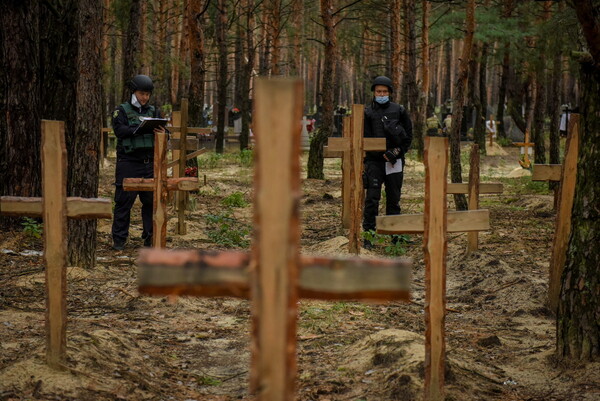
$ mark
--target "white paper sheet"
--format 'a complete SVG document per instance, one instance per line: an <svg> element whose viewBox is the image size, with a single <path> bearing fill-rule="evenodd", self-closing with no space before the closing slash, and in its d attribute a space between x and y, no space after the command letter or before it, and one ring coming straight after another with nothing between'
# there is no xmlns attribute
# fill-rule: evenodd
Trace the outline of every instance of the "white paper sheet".
<svg viewBox="0 0 600 401"><path fill-rule="evenodd" d="M393 165L389 162L385 162L386 175L402 172L403 170L402 162L399 158Z"/></svg>

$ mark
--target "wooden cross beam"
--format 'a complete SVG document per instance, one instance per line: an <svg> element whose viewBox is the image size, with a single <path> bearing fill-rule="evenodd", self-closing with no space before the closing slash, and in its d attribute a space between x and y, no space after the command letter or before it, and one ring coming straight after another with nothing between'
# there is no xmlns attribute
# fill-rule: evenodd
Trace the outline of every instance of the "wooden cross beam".
<svg viewBox="0 0 600 401"><path fill-rule="evenodd" d="M447 194L469 194L468 206L469 210L475 210L479 209L479 194L503 193L503 185L500 183L480 183L480 171L479 173L480 159L479 146L474 143L471 149L470 160L469 180L468 183L447 183ZM478 250L478 231L467 231L467 255Z"/></svg>
<svg viewBox="0 0 600 401"><path fill-rule="evenodd" d="M364 124L364 105L353 105L352 115L349 120L344 120L344 137L340 138L333 137L328 139L327 152L330 156L342 156L344 160L348 159L347 164L343 161L343 181L343 205L347 205L347 213L342 212L343 224L345 215L348 223L343 226L349 228L349 252L359 255L360 249L360 239L362 210L364 199L364 192L362 179L363 165L363 152L368 151L386 151L386 138L363 138Z"/></svg>
<svg viewBox="0 0 600 401"><path fill-rule="evenodd" d="M44 221L44 255L46 263L46 360L50 367L57 369L64 368L66 357L66 327L67 321L66 298L67 230L67 218L112 218L112 204L111 199L70 197L66 197L67 169L66 149L64 135L64 122L42 120L42 198L0 197L0 214L42 217Z"/></svg>
<svg viewBox="0 0 600 401"><path fill-rule="evenodd" d="M579 147L580 114L572 114L570 119L563 165L546 165L538 164L534 166L532 181L560 181L558 192L555 192L557 211L555 223L555 232L549 269L549 286L548 303L552 311L556 311L560 294L561 278L567 256L568 244L571 231L571 217L576 185Z"/></svg>
<svg viewBox="0 0 600 401"><path fill-rule="evenodd" d="M444 323L445 319L447 232L477 231L489 229L489 210L474 210L454 212L447 211L447 189L448 139L444 137L426 137L424 159L426 172L425 191L425 210L423 215L408 215L380 216L376 217L377 232L391 234L423 232L426 270L426 301L425 305L426 321L426 349L425 400L443 400L445 340Z"/></svg>
<svg viewBox="0 0 600 401"><path fill-rule="evenodd" d="M148 294L165 294L250 297L252 301L253 336L252 345L251 392L256 392L258 401L285 401L294 399L296 375L296 327L298 297L326 299L408 299L411 264L405 259L366 260L357 258L308 257L300 255L299 201L301 197L300 188L300 120L303 101L302 81L279 79L273 80L259 79L256 83L255 121L258 133L255 156L255 183L254 220L256 229L251 254L240 252L217 252L142 250L139 261L139 291ZM279 113L271 113L275 107Z"/></svg>
<svg viewBox="0 0 600 401"><path fill-rule="evenodd" d="M531 167L531 162L529 158L530 148L533 148L534 144L530 142L530 137L529 130L526 130L525 135L525 142L513 142L513 146L514 145L521 147L521 153L524 154L524 159L523 161L519 160L519 163L523 168L528 169Z"/></svg>
<svg viewBox="0 0 600 401"><path fill-rule="evenodd" d="M123 189L127 191L154 191L153 204L153 232L152 245L156 248L166 248L167 205L168 190L190 191L198 188L198 179L194 177L167 178L166 158L167 142L166 134L160 133L156 133L154 143L154 178L149 179L133 178L125 178L123 181Z"/></svg>

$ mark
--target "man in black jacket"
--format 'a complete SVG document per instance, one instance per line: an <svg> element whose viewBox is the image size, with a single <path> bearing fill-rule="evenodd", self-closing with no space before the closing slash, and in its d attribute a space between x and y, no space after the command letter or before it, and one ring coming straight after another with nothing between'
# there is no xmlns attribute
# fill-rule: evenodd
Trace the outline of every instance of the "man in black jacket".
<svg viewBox="0 0 600 401"><path fill-rule="evenodd" d="M142 204L142 214L144 246L150 246L152 242L152 226L153 192L143 191L123 191L123 178L153 178L154 134L137 135L135 131L144 117L160 117L158 109L148 103L154 87L152 80L147 75L136 75L128 84L131 91L131 98L126 102L118 106L113 113L113 130L117 138L116 187L113 223L112 227L113 249L118 250L123 250L129 234L129 230L131 209L138 195ZM156 132L165 132L163 127L154 130Z"/></svg>
<svg viewBox="0 0 600 401"><path fill-rule="evenodd" d="M406 153L409 149L412 141L412 122L407 112L403 106L389 100L393 92L392 80L384 76L380 76L374 79L371 89L375 95L371 105L365 109L364 124L364 137L386 137L386 152L365 152L363 179L366 191L363 221L363 231L375 230L382 185L385 184L386 192L386 215L393 215L400 214L400 199L403 180L403 170ZM363 244L366 249L373 248L370 241L364 240Z"/></svg>

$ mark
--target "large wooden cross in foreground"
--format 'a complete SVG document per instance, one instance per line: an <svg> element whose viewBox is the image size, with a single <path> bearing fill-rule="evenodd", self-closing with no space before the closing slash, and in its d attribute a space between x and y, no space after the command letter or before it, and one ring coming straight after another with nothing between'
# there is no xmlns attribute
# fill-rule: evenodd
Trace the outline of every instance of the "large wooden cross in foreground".
<svg viewBox="0 0 600 401"><path fill-rule="evenodd" d="M356 105L352 105L352 115L344 119L344 137L340 138L330 137L325 154L330 157L343 156L343 188L342 192L343 202L342 218L345 226L349 228L349 252L359 255L360 249L360 239L364 193L362 171L363 173L363 156L365 151L386 151L386 138L363 138L364 124L364 105Z"/></svg>
<svg viewBox="0 0 600 401"><path fill-rule="evenodd" d="M309 257L300 255L299 201L301 197L300 178L300 124L303 100L302 82L297 80L261 80L256 81L255 121L258 135L255 156L255 232L251 253L147 250L143 250L139 259L139 291L145 294L184 294L206 296L225 296L250 297L252 301L252 352L251 389L261 401L281 401L294 400L296 373L296 334L297 306L299 297L326 299L360 299L365 298L379 300L408 299L411 264L405 259L368 260L356 258ZM278 113L271 112L277 107Z"/></svg>
<svg viewBox="0 0 600 401"><path fill-rule="evenodd" d="M443 400L445 353L445 333L446 275L447 232L461 232L489 230L489 210L447 211L447 189L448 139L444 137L426 137L424 158L426 173L424 214L381 216L376 217L377 232L388 234L415 233L424 232L423 242L426 270L426 293L425 312L426 316L425 373L425 400Z"/></svg>
<svg viewBox="0 0 600 401"><path fill-rule="evenodd" d="M153 232L152 245L156 248L166 248L167 209L167 198L169 190L186 191L196 190L198 187L198 181L197 177L167 178L166 154L167 148L167 135L162 133L156 133L154 140L154 178L125 178L123 181L123 189L127 191L154 191L153 204Z"/></svg>
<svg viewBox="0 0 600 401"><path fill-rule="evenodd" d="M546 165L538 164L534 166L532 181L559 181L557 212L555 223L555 232L549 269L549 287L548 302L551 310L556 311L560 294L561 278L566 260L569 240L571 231L571 217L574 199L577 175L577 167L579 151L579 114L572 114L569 125L564 161L562 165Z"/></svg>
<svg viewBox="0 0 600 401"><path fill-rule="evenodd" d="M67 228L67 218L112 218L112 204L111 199L70 197L66 197L67 171L67 163L64 133L64 122L42 120L42 198L11 197L7 196L0 197L0 214L5 215L42 217L44 221L44 255L46 263L46 337L47 344L46 355L47 362L52 368L59 369L63 368L66 360L66 325L67 321L66 298Z"/></svg>

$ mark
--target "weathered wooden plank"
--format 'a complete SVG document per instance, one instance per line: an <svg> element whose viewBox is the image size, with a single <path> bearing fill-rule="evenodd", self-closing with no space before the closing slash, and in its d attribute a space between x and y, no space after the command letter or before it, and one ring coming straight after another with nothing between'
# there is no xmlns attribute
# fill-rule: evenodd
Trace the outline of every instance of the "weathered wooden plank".
<svg viewBox="0 0 600 401"><path fill-rule="evenodd" d="M535 164L533 168L532 181L560 181L562 172L562 164Z"/></svg>
<svg viewBox="0 0 600 401"><path fill-rule="evenodd" d="M256 147L254 222L260 229L255 232L255 241L252 249L256 272L252 287L254 335L252 345L253 367L251 377L251 389L256 391L259 400L294 400L296 365L296 325L298 292L297 288L300 238L298 205L301 194L300 185L300 148L302 109L303 105L303 85L301 80L277 79L259 79L256 83L255 122L258 135Z"/></svg>
<svg viewBox="0 0 600 401"><path fill-rule="evenodd" d="M68 197L66 200L67 218L112 218L112 200L104 198L92 198ZM42 197L36 197L30 198L24 197L2 196L0 199L0 214L4 215L19 216L41 217L43 213L42 210Z"/></svg>
<svg viewBox="0 0 600 401"><path fill-rule="evenodd" d="M250 285L250 255L245 252L221 252L197 250L146 250L141 251L138 261L138 281L140 293L154 295L228 296L248 298ZM372 259L351 257L345 258L336 258L313 256L302 256L298 291L302 298L349 300L363 299L384 300L409 300L412 262L408 259Z"/></svg>
<svg viewBox="0 0 600 401"><path fill-rule="evenodd" d="M468 206L469 210L475 210L479 209L480 172L480 168L479 145L474 143L471 150L470 159L470 166L468 188ZM474 252L478 249L478 231L469 231L467 234L467 254Z"/></svg>
<svg viewBox="0 0 600 401"><path fill-rule="evenodd" d="M350 208L351 182L350 170L351 168L350 155L344 155L342 159L342 224L343 228L349 229L352 219L352 213ZM345 116L343 119L343 137L349 139L353 131L351 126L352 124L352 116Z"/></svg>
<svg viewBox="0 0 600 401"><path fill-rule="evenodd" d="M153 237L152 241L155 248L166 248L167 206L167 183L166 164L164 161L166 160L167 142L166 134L160 133L155 134L154 155L154 187L153 208L154 212L153 221Z"/></svg>
<svg viewBox="0 0 600 401"><path fill-rule="evenodd" d="M569 239L571 231L571 217L573 205L577 175L578 152L580 144L580 114L572 114L570 121L569 128L562 173L560 182L558 208L555 225L555 234L552 249L552 255L550 261L549 294L549 306L554 312L558 306L558 302L560 294L562 272L566 261Z"/></svg>
<svg viewBox="0 0 600 401"><path fill-rule="evenodd" d="M327 158L339 158L343 157L344 153L344 151L336 151L330 150L328 146L324 146L323 151L324 157Z"/></svg>
<svg viewBox="0 0 600 401"><path fill-rule="evenodd" d="M166 179L166 189L170 191L178 190L181 191L190 191L197 190L199 185L197 177L181 177L179 178L172 178ZM151 178L125 178L123 181L123 188L127 191L154 191L155 183L155 179Z"/></svg>
<svg viewBox="0 0 600 401"><path fill-rule="evenodd" d="M347 138L339 137L329 137L328 140L328 152L339 151L348 151L350 148L350 143ZM386 142L385 138L363 138L363 151L384 151L386 148ZM357 117L353 113L352 118ZM364 121L364 116L362 117L363 121Z"/></svg>
<svg viewBox="0 0 600 401"><path fill-rule="evenodd" d="M198 149L199 145L199 141L197 137L195 137L187 136L186 147L186 149L194 149L194 150ZM178 138L173 138L169 140L168 147L169 150L180 150L180 139Z"/></svg>
<svg viewBox="0 0 600 401"><path fill-rule="evenodd" d="M207 152L208 152L208 149L204 148L202 148L190 153L186 156L186 160L190 160L198 156ZM178 166L179 162L179 159L175 159L167 163L167 168ZM174 177L176 171L178 175L179 174L179 170L177 169L175 170L174 171Z"/></svg>
<svg viewBox="0 0 600 401"><path fill-rule="evenodd" d="M424 396L425 400L444 400L445 346L445 315L446 293L447 213L446 187L447 167L447 138L439 137L427 137L424 156L426 172L424 217L424 253L426 269L425 278L426 289L425 306L426 333L425 360L425 383Z"/></svg>
<svg viewBox="0 0 600 401"><path fill-rule="evenodd" d="M447 228L448 232L456 232L485 231L490 229L489 222L489 210L485 209L478 210L458 211L447 211ZM376 216L377 232L383 234L422 233L424 230L424 218L423 214L405 214L401 215Z"/></svg>
<svg viewBox="0 0 600 401"><path fill-rule="evenodd" d="M503 184L499 183L479 183L479 194L494 194L503 192ZM447 183L447 194L469 194L468 183Z"/></svg>
<svg viewBox="0 0 600 401"><path fill-rule="evenodd" d="M213 132L211 128L205 127L187 127L187 131L188 135L191 134L196 134L207 135L212 133ZM182 127L181 126L181 120L177 120L173 119L173 126L171 126L167 127L170 132L175 133L181 132ZM172 112L175 113L181 113L179 112Z"/></svg>
<svg viewBox="0 0 600 401"><path fill-rule="evenodd" d="M67 168L67 159L64 135L64 122L56 121L42 120L42 191L43 197L42 206L45 229L44 242L44 253L46 264L46 325L47 345L46 356L49 366L56 369L60 369L66 364L66 327L67 321L66 298L66 267L67 243L65 239L67 234L66 196Z"/></svg>
<svg viewBox="0 0 600 401"><path fill-rule="evenodd" d="M346 139L350 145L349 157L350 161L349 166L350 195L349 205L350 213L355 217L350 221L349 234L349 252L358 255L360 252L362 215L364 199L363 178L362 174L363 170L363 156L364 146L367 141L363 141L364 121L364 105L354 104L352 107L352 118L350 138Z"/></svg>

